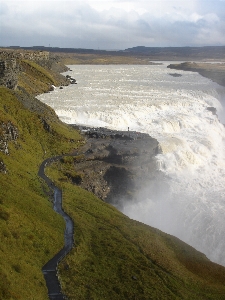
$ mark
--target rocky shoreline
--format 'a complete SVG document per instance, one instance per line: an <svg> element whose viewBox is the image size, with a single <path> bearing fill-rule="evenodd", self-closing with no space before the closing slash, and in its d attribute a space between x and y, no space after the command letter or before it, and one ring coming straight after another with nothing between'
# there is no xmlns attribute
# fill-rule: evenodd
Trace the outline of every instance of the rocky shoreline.
<svg viewBox="0 0 225 300"><path fill-rule="evenodd" d="M136 198L136 194L144 187L146 180L149 186L160 174L156 167L155 155L159 152L158 141L147 134L134 131L119 131L102 128L95 128L73 125L75 128L79 129L86 141L84 146L80 150L78 158L75 162L75 170L79 176L72 182L93 193L101 199L115 206L119 209L122 209L124 201L131 201Z"/></svg>

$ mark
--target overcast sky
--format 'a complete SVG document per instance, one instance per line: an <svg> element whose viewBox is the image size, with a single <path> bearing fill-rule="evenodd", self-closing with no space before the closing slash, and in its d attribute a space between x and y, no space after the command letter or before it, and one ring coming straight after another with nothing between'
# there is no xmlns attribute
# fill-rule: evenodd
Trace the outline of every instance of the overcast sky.
<svg viewBox="0 0 225 300"><path fill-rule="evenodd" d="M147 46L194 46L217 45L225 45L225 0L130 0L126 1L120 0L86 0L81 1L75 0L67 1L69 0L30 0L25 1L17 0L0 0L0 46L43 46L62 47L104 49L124 49L138 45Z"/></svg>

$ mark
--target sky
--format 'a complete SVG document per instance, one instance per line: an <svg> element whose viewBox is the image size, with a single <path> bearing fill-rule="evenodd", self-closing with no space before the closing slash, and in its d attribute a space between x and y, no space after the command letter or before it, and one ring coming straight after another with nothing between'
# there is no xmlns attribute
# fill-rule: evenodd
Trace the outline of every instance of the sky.
<svg viewBox="0 0 225 300"><path fill-rule="evenodd" d="M110 50L121 50L136 46L157 47L225 45L225 0L109 0L60 0L0 0L0 46L44 46L74 48L101 49Z"/></svg>

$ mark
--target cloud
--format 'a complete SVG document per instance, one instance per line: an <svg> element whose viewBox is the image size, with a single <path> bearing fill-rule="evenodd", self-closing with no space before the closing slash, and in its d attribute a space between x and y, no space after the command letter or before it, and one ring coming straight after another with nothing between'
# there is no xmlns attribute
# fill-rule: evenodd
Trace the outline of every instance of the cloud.
<svg viewBox="0 0 225 300"><path fill-rule="evenodd" d="M62 2L56 0L34 1L9 0L7 1L1 1L0 10L1 19L0 24L0 38L2 46L17 45L26 46L38 45L53 46L114 49L123 49L137 45L154 46L221 45L225 44L225 6L223 0L193 0L185 1L171 0L143 1L145 0L133 1L124 1L116 0L106 1L100 0L72 1L66 0Z"/></svg>

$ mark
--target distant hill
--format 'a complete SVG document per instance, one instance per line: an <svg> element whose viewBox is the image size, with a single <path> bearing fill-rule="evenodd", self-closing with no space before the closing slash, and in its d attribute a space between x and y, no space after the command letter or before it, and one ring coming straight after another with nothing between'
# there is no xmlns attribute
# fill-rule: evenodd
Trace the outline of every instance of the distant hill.
<svg viewBox="0 0 225 300"><path fill-rule="evenodd" d="M44 51L62 53L86 53L90 54L95 53L101 53L114 52L116 53L117 51L98 50L94 49L76 48L69 48L51 47L39 46L25 47L15 46L12 46L7 48L8 49L18 50L20 49L37 51Z"/></svg>
<svg viewBox="0 0 225 300"><path fill-rule="evenodd" d="M216 46L194 47L154 47L136 46L138 47L129 48L125 50L125 52L130 53L142 54L152 56L163 57L184 58L189 59L187 58L202 59L225 59L225 46Z"/></svg>
<svg viewBox="0 0 225 300"><path fill-rule="evenodd" d="M148 57L153 60L191 60L214 59L221 59L221 60L225 59L225 46L216 46L194 47L152 47L138 46L130 48L123 50L109 50L111 51L103 50L75 48L46 47L42 46L25 47L13 46L12 45L11 49L21 49L30 50L47 51L55 53L65 53L84 54L88 54L120 56L141 56Z"/></svg>

